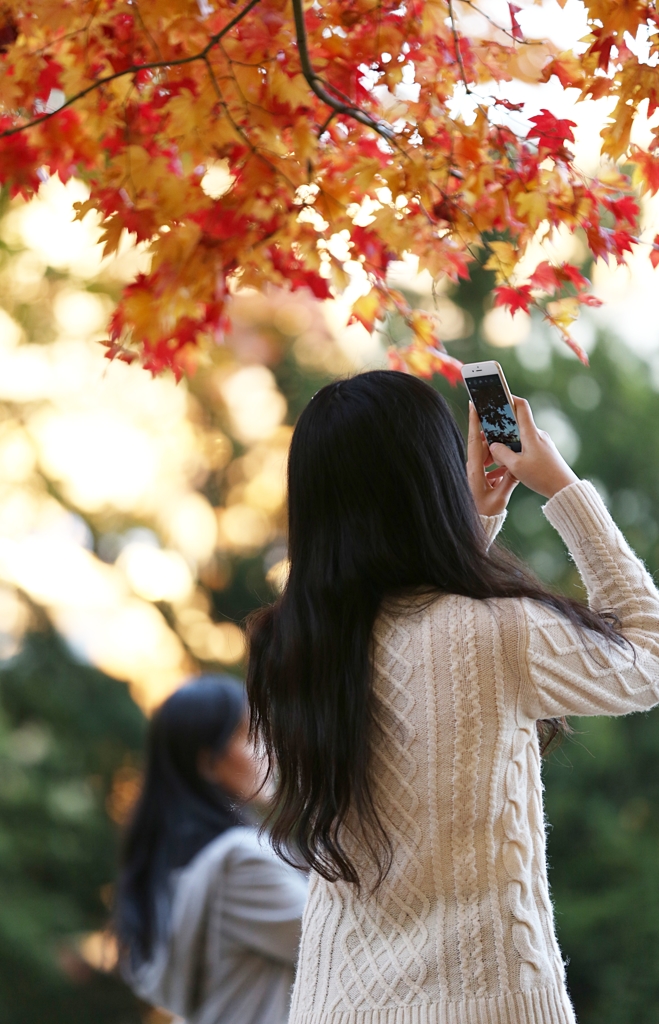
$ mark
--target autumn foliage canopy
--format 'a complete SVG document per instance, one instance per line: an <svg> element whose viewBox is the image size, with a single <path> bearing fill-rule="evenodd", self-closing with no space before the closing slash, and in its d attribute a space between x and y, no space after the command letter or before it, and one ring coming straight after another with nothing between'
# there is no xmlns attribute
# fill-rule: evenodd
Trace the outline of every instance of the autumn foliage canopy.
<svg viewBox="0 0 659 1024"><path fill-rule="evenodd" d="M592 256L623 263L637 241L640 194L659 190L659 135L647 152L630 143L631 126L640 108L650 116L659 105L657 6L641 0L586 0L590 33L576 52L559 52L550 42L525 35L525 10L506 0L99 0L7 0L0 8L0 181L12 196L33 194L47 174L84 179L91 193L76 215L100 214L106 254L115 251L124 231L151 248L151 268L126 287L109 326L108 354L180 373L195 347L222 344L236 288L305 288L321 299L340 292L348 282L346 246L353 264L361 264L373 287L354 304L354 315L369 328L392 308L404 316L413 331L413 344L392 353L392 365L455 378L459 364L446 353L432 314L410 308L403 296L386 285L388 262L411 251L434 278L464 279L477 261L496 275L495 302L514 311L538 308L577 351L569 331L581 305L596 302L578 266L543 261L521 275L519 264L532 238L560 227L581 232ZM602 135L603 171L594 179L575 167L572 149L574 123L545 109L531 118L503 95L502 81L549 82L553 76L584 98L614 97L616 104ZM472 94L476 119L461 117L453 100ZM632 50L641 36L647 43L643 62ZM648 257L659 263L659 236Z"/></svg>

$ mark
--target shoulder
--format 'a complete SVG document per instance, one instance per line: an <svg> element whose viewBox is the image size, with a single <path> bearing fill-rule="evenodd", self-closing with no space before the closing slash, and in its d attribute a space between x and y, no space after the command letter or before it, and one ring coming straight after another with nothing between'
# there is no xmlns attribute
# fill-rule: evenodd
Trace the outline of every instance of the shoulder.
<svg viewBox="0 0 659 1024"><path fill-rule="evenodd" d="M185 893L205 891L223 893L223 899L231 902L242 901L248 892L250 900L262 896L267 889L284 894L292 889L302 902L306 894L307 879L302 872L283 861L275 854L266 835L260 836L257 828L237 827L229 830L208 844L180 874L177 887L180 897L184 898Z"/></svg>
<svg viewBox="0 0 659 1024"><path fill-rule="evenodd" d="M259 841L257 830L249 827L239 826L227 830L208 843L178 874L179 883L194 878L215 876L229 866L246 851L252 850L258 847Z"/></svg>
<svg viewBox="0 0 659 1024"><path fill-rule="evenodd" d="M463 620L466 614L470 619L474 614L487 621L496 620L501 626L514 628L520 616L524 617L527 613L526 606L536 604L528 598L516 597L504 597L481 599L465 595L428 592L430 593L389 599L384 602L376 622L376 632L383 634L397 628L412 630L428 624L436 625L454 619Z"/></svg>
<svg viewBox="0 0 659 1024"><path fill-rule="evenodd" d="M268 864L279 861L270 844L267 834L261 835L256 827L240 826L228 830L211 842L200 852L192 863L201 866L223 865L228 871L244 864L258 862Z"/></svg>
<svg viewBox="0 0 659 1024"><path fill-rule="evenodd" d="M250 885L255 885L258 879L265 884L282 884L288 880L293 879L306 885L306 879L303 873L280 858L272 848L267 833L260 834L257 828L236 828L225 834L226 840L224 844L217 840L211 844L208 853L209 860L222 863L228 886L238 885L243 878L250 880Z"/></svg>

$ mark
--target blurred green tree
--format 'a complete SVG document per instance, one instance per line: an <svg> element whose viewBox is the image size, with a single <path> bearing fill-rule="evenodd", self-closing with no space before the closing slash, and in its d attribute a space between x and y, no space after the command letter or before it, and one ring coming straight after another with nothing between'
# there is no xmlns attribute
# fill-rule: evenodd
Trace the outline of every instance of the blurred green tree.
<svg viewBox="0 0 659 1024"><path fill-rule="evenodd" d="M0 667L0 1019L8 1024L34 1024L39 1021L85 1024L130 1024L140 1020L136 1003L120 982L91 968L76 947L76 937L104 927L117 854L117 830L111 818L119 819L134 793L145 719L131 698L126 685L89 666L78 663L46 621L41 628L26 633L20 654Z"/></svg>

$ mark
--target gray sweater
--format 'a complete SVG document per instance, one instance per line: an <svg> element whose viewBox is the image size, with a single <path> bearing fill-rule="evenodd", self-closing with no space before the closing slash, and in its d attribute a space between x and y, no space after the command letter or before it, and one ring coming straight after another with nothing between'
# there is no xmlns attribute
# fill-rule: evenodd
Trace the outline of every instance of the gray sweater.
<svg viewBox="0 0 659 1024"><path fill-rule="evenodd" d="M142 998L181 1017L190 1024L286 1024L300 932L300 923L308 886L304 875L275 857L266 839L259 839L255 828L232 828L209 844L173 879L173 898L168 939L157 948L154 958L129 979L134 991Z"/></svg>

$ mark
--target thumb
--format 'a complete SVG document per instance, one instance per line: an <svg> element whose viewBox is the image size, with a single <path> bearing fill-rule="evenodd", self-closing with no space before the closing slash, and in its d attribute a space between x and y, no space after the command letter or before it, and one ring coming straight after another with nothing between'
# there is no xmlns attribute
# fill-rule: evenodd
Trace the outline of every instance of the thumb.
<svg viewBox="0 0 659 1024"><path fill-rule="evenodd" d="M516 476L515 471L515 467L520 456L505 445L501 443L496 442L489 445L492 456L497 464L503 466L511 472L513 476Z"/></svg>

